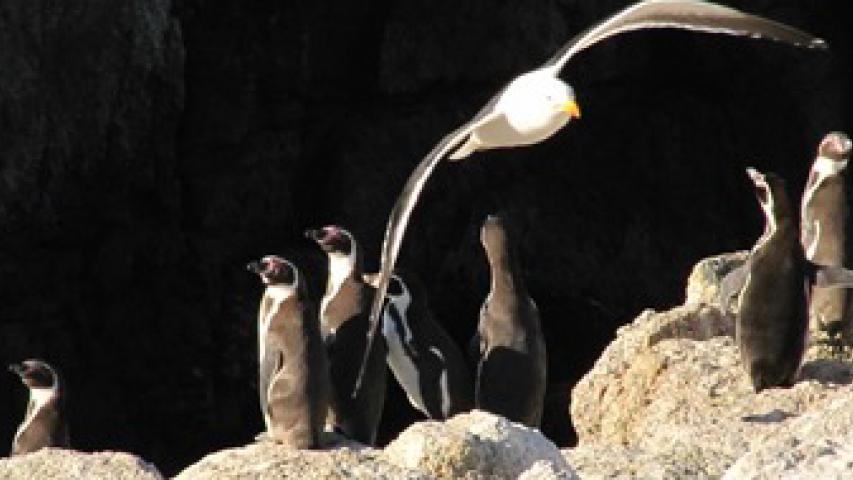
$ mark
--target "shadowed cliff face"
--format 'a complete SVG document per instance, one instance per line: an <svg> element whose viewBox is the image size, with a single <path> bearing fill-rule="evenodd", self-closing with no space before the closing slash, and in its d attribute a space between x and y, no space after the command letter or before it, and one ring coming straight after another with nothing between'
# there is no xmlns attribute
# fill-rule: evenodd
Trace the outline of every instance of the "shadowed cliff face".
<svg viewBox="0 0 853 480"><path fill-rule="evenodd" d="M80 449L127 449L153 461L167 473L219 447L247 443L262 427L256 396L255 314L261 286L241 268L245 261L271 252L286 256L303 268L318 299L326 277L323 255L300 235L305 227L342 223L362 241L367 270L375 270L387 214L410 170L441 136L471 116L506 80L544 60L569 36L627 3L623 1L423 2L338 2L89 1L6 0L0 6L0 298L0 362L43 356L66 374L73 445ZM462 345L466 345L488 286L488 269L476 235L483 217L498 208L510 211L521 228L521 258L548 337L550 386L543 431L559 443L572 442L566 404L569 387L586 371L619 325L647 306L667 306L682 299L681 284L694 260L711 253L749 246L760 231L761 219L742 169L747 165L780 172L799 193L818 141L829 130L851 130L843 87L850 84L849 35L830 4L790 0L731 3L825 36L834 49L829 53L802 51L768 42L674 32L638 33L613 39L577 57L563 75L575 88L585 116L545 143L528 148L479 154L469 161L439 166L415 211L399 264L424 278L437 316ZM24 389L12 375L0 375L0 454L5 453L25 408ZM394 386L382 437L387 440L416 416Z"/></svg>

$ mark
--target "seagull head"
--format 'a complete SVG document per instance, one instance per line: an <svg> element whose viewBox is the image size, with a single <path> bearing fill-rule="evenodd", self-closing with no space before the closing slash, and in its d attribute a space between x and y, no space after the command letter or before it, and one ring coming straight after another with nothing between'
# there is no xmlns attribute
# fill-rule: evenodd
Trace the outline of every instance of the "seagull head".
<svg viewBox="0 0 853 480"><path fill-rule="evenodd" d="M580 118L581 113L572 87L550 73L542 70L534 70L518 77L506 89L495 107L504 113L511 126L520 134L528 137L529 143L537 142L549 137L572 119Z"/></svg>

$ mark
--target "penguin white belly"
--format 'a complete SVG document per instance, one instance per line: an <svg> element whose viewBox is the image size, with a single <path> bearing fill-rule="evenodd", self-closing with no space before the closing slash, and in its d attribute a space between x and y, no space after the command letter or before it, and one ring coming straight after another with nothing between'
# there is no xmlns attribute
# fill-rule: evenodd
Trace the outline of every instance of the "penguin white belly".
<svg viewBox="0 0 853 480"><path fill-rule="evenodd" d="M29 428L39 412L47 403L52 398L58 393L56 387L51 388L32 388L30 391L30 402L32 406L29 410L29 414L22 423L17 430L13 440L13 444L17 444L22 434Z"/></svg>
<svg viewBox="0 0 853 480"><path fill-rule="evenodd" d="M405 339L401 339L393 322L386 314L383 318L382 332L388 346L387 363L393 374L407 395L410 402L413 406L425 414L428 414L420 387L420 377L419 372L415 364L407 354L403 346Z"/></svg>

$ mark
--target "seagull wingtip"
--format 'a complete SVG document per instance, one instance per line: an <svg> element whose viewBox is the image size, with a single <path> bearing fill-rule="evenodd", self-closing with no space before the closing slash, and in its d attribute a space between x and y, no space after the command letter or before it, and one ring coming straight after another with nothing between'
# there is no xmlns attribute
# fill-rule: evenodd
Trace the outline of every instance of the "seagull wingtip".
<svg viewBox="0 0 853 480"><path fill-rule="evenodd" d="M828 49L829 47L828 43L824 40L820 38L815 38L808 44L809 48L822 49Z"/></svg>

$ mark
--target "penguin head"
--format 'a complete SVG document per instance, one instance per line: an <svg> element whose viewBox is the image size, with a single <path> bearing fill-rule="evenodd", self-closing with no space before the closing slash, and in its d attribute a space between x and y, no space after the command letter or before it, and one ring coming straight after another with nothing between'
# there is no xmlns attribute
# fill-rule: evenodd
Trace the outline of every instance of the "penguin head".
<svg viewBox="0 0 853 480"><path fill-rule="evenodd" d="M292 263L280 257L273 255L268 255L258 261L250 262L247 266L248 270L259 275L262 281L266 285L271 285L294 286L298 285L298 271Z"/></svg>
<svg viewBox="0 0 853 480"><path fill-rule="evenodd" d="M387 292L387 296L394 298L404 296L409 294L408 289L405 284L402 280L398 275L392 274L390 277Z"/></svg>
<svg viewBox="0 0 853 480"><path fill-rule="evenodd" d="M9 370L18 375L23 383L30 389L43 388L49 389L55 387L58 383L58 376L55 370L48 364L42 360L34 359L30 359L24 361L19 364L13 364L9 366Z"/></svg>
<svg viewBox="0 0 853 480"><path fill-rule="evenodd" d="M487 216L481 229L481 243L487 252L493 251L504 250L507 240L507 235L505 225L505 221L502 215L497 214L493 214Z"/></svg>
<svg viewBox="0 0 853 480"><path fill-rule="evenodd" d="M318 244L323 251L329 254L337 254L343 256L348 256L355 250L355 240L351 233L341 227L334 225L329 225L317 230L311 229L305 231L305 236Z"/></svg>
<svg viewBox="0 0 853 480"><path fill-rule="evenodd" d="M785 180L778 175L772 172L762 173L751 167L745 169L753 184L756 196L767 220L767 225L770 230L774 230L781 221L793 219L790 202L787 194Z"/></svg>
<svg viewBox="0 0 853 480"><path fill-rule="evenodd" d="M831 132L824 137L818 148L818 156L827 158L836 161L842 161L846 163L847 158L849 158L853 143L847 135L841 132Z"/></svg>

